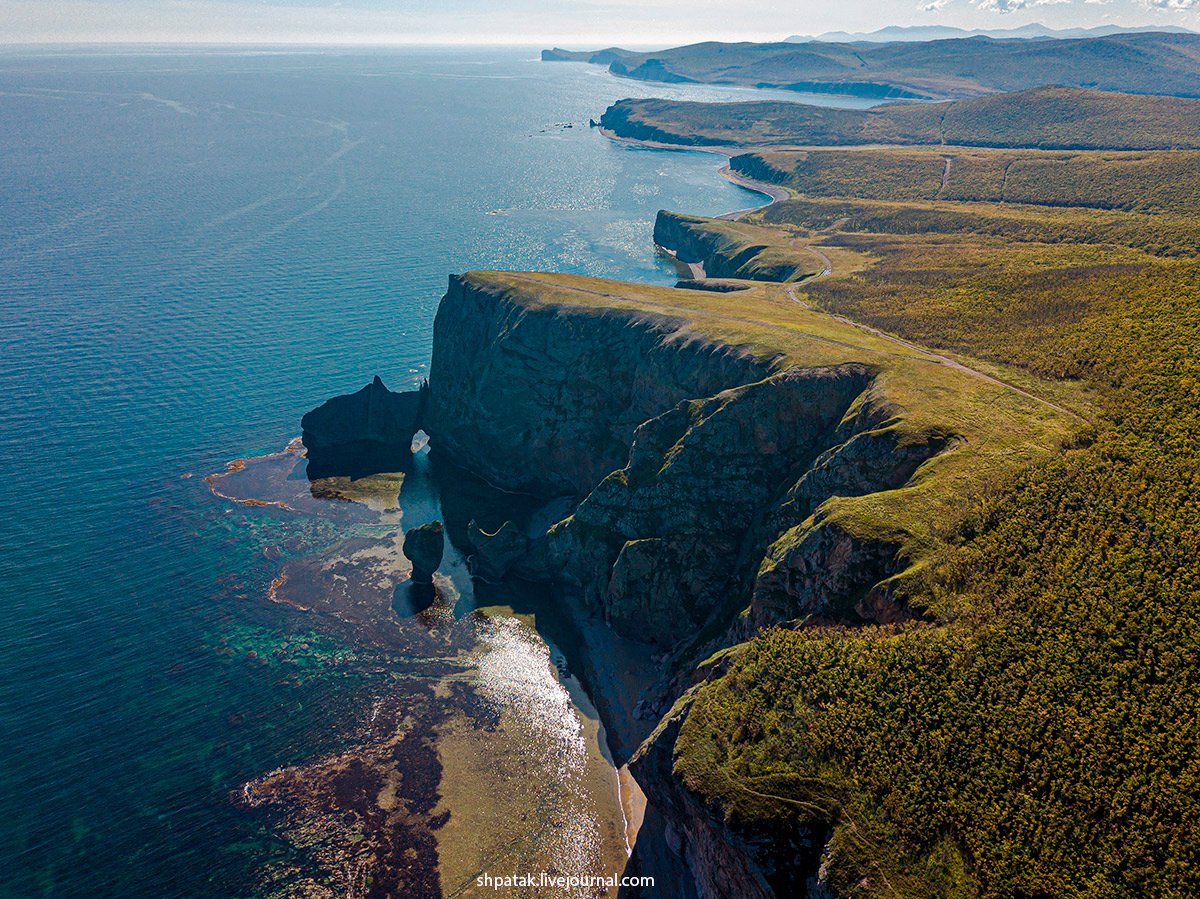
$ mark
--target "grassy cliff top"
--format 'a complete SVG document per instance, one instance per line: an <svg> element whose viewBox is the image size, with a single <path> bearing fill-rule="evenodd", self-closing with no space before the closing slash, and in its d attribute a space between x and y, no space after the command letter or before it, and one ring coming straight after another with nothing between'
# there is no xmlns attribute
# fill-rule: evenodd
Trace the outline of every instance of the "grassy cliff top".
<svg viewBox="0 0 1200 899"><path fill-rule="evenodd" d="M885 144L1060 149L1200 149L1200 100L1163 96L1152 97L1061 87L1041 87L938 104L893 103L866 110L835 109L774 101L722 104L698 103L650 99L620 101L605 112L600 123L620 136L688 146L839 146Z"/></svg>
<svg viewBox="0 0 1200 899"><path fill-rule="evenodd" d="M623 313L653 322L666 333L698 337L749 351L780 368L793 365L822 366L858 361L878 372L870 391L871 399L895 411L887 426L914 438L936 432L958 438L955 447L926 462L904 488L879 494L830 500L817 513L832 518L855 535L900 537L909 561L916 563L947 534L965 511L966 498L1032 464L1050 459L1085 424L1079 413L1087 414L1086 400L1013 370L1013 384L1006 381L1002 366L990 365L987 372L955 367L960 361L855 326L803 305L807 296L781 285L746 282L747 290L731 293L658 287L561 274L490 272L471 272L462 277L469 287L530 308L558 308ZM1046 387L1045 399L1035 391Z"/></svg>

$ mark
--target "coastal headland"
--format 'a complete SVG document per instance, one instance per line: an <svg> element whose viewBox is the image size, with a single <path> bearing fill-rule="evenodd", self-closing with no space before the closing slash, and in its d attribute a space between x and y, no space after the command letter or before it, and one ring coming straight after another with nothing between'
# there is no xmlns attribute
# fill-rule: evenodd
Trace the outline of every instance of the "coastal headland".
<svg viewBox="0 0 1200 899"><path fill-rule="evenodd" d="M954 104L897 106L864 112L621 100L600 121L619 138L731 153L730 171L773 201L728 220L660 211L652 238L692 275L672 289L563 274L480 271L451 276L435 320L431 370L419 422L435 455L543 508L543 514L448 535L487 581L548 584L583 636L582 679L603 721L613 759L646 796L645 817L626 871L656 876L655 896L1114 896L1154 872L1155 895L1184 895L1198 875L1170 864L1182 846L1200 847L1195 826L1145 817L1165 797L1186 804L1195 751L1144 748L1190 713L1184 694L1155 692L1153 684L1186 682L1192 630L1170 624L1196 614L1184 601L1195 575L1177 553L1196 542L1197 514L1177 485L1194 483L1199 228L1187 211L1195 198L1193 100L1042 89L967 101L950 128ZM1154 670L1121 662L1154 646Z"/></svg>

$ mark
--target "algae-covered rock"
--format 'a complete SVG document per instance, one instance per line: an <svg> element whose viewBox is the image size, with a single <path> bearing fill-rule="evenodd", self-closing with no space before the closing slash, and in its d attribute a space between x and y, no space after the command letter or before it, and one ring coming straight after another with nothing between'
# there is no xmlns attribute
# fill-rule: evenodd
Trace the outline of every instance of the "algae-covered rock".
<svg viewBox="0 0 1200 899"><path fill-rule="evenodd" d="M468 538L473 552L469 560L471 573L490 581L499 581L524 557L528 549L528 537L510 521L505 523L499 530L492 534L483 531L474 520L468 524Z"/></svg>
<svg viewBox="0 0 1200 899"><path fill-rule="evenodd" d="M413 565L411 580L416 583L432 583L432 576L442 561L444 550L444 528L441 521L436 521L407 530L403 544L403 552Z"/></svg>

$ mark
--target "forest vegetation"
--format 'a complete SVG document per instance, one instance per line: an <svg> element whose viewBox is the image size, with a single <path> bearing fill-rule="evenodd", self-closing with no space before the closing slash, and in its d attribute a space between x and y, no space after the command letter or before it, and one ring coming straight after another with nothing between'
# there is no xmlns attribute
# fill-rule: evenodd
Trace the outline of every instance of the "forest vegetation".
<svg viewBox="0 0 1200 899"><path fill-rule="evenodd" d="M791 227L797 253L811 246L835 261L833 276L802 282L797 295L812 307L895 334L1051 396L1088 396L1088 423L1051 456L1012 467L965 493L896 590L917 620L886 626L844 618L790 622L734 649L676 708L686 715L674 747L675 774L736 827L755 834L820 820L832 829L828 870L835 895L925 897L1188 897L1200 894L1200 263L1197 247L1195 156L1191 153L1067 154L937 148L756 153L738 158L735 169L786 185L798 195L748 218L776 229Z"/></svg>
<svg viewBox="0 0 1200 899"><path fill-rule="evenodd" d="M1165 96L1152 97L1060 87L1038 87L1020 91L942 103L890 103L864 110L838 109L775 101L717 104L650 99L622 100L608 108L600 124L618 136L684 146L807 147L887 144L1059 149L1106 149L1125 150L1200 149L1200 100Z"/></svg>

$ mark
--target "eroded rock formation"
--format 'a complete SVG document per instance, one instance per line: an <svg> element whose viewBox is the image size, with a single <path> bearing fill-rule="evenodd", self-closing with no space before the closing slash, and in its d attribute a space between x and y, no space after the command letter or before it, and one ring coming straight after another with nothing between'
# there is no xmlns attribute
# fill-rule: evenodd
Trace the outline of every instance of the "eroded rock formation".
<svg viewBox="0 0 1200 899"><path fill-rule="evenodd" d="M427 392L424 384L418 391L392 392L386 388L378 375L372 382L357 392L332 398L302 417L303 440L309 460L309 477L341 475L358 477L383 471L401 470L406 466L413 438L421 426Z"/></svg>
<svg viewBox="0 0 1200 899"><path fill-rule="evenodd" d="M591 310L516 301L502 285L471 275L453 277L435 319L428 407L422 423L434 447L499 488L542 496L567 495L586 496L605 476L625 465L635 428L684 400L712 395L731 387L760 380L770 374L772 364L747 352L705 340L681 327L678 321L647 314Z"/></svg>
<svg viewBox="0 0 1200 899"><path fill-rule="evenodd" d="M875 389L875 371L866 364L787 368L692 334L676 319L636 312L547 305L480 275L452 279L435 324L434 357L426 424L435 448L501 487L547 496L568 494L581 498L571 514L529 539L510 524L494 535L472 530L476 570L489 579L511 571L576 591L624 637L671 646L706 629L744 640L762 627L814 614L893 620L906 614L890 605L887 590L869 591L898 570L899 537L860 538L820 511L825 500L895 489L949 442L946 434L901 429L892 403Z"/></svg>
<svg viewBox="0 0 1200 899"><path fill-rule="evenodd" d="M433 575L442 561L444 550L444 528L441 521L435 521L407 530L402 548L405 556L413 565L411 580L419 584L431 584Z"/></svg>

